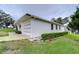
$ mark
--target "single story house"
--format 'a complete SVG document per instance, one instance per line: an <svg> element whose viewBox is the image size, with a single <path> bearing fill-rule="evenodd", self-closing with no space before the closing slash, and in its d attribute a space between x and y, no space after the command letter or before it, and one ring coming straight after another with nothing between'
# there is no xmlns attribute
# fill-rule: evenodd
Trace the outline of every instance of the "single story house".
<svg viewBox="0 0 79 59"><path fill-rule="evenodd" d="M34 40L38 38L41 38L41 34L51 32L65 32L66 31L66 27L58 23L49 21L34 15L28 14L26 14L23 16L15 23L19 31L20 30L22 33L22 35L26 35L33 39L34 37Z"/></svg>

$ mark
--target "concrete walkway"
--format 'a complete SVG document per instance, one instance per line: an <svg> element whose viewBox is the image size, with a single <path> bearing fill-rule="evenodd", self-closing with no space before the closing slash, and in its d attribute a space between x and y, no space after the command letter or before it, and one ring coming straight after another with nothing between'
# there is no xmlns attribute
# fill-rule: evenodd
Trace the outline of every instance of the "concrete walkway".
<svg viewBox="0 0 79 59"><path fill-rule="evenodd" d="M0 37L0 41L8 41L17 40L28 39L29 37L28 36L24 36L20 34L9 34L9 36L6 36Z"/></svg>

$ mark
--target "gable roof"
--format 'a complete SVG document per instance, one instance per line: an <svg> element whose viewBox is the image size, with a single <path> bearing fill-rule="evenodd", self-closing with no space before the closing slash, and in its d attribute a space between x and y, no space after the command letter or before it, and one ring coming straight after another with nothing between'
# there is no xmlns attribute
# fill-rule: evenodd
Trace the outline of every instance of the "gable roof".
<svg viewBox="0 0 79 59"><path fill-rule="evenodd" d="M17 21L16 22L15 24L19 24L23 22L24 22L29 19L33 19L45 22L53 24L55 24L62 25L60 24L55 22L49 21L47 20L34 15L28 14L28 13L23 16Z"/></svg>

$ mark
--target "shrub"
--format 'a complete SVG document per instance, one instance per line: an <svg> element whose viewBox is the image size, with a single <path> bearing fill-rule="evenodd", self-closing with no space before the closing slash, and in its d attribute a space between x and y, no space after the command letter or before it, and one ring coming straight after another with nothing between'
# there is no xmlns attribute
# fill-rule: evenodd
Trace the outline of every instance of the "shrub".
<svg viewBox="0 0 79 59"><path fill-rule="evenodd" d="M44 39L44 41L49 39L49 40L54 38L62 36L68 34L68 32L59 32L57 33L45 33L41 35L42 39L43 41Z"/></svg>
<svg viewBox="0 0 79 59"><path fill-rule="evenodd" d="M16 30L15 33L20 34L21 34L21 31Z"/></svg>

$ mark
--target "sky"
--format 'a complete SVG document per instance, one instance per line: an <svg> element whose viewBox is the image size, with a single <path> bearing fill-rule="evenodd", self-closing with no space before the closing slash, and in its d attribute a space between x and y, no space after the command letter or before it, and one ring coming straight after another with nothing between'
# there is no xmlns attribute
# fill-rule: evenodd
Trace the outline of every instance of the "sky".
<svg viewBox="0 0 79 59"><path fill-rule="evenodd" d="M29 13L33 15L35 15L45 19L50 20L53 18L62 17L63 18L71 15L75 12L76 8L77 5L75 4L0 4L0 10L2 10L7 13L11 15L14 20L17 20L24 15L24 14Z"/></svg>

